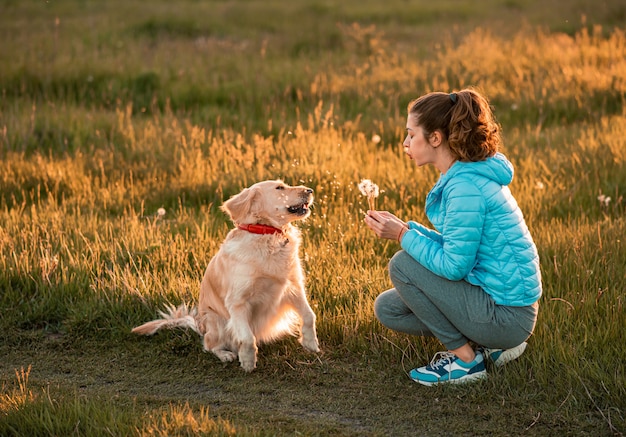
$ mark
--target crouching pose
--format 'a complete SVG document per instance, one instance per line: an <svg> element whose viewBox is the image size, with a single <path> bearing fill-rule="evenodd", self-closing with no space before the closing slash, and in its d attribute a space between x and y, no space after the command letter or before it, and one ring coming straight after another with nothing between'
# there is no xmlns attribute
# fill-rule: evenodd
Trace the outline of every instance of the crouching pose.
<svg viewBox="0 0 626 437"><path fill-rule="evenodd" d="M375 303L375 314L382 324L391 329L414 335L437 337L447 350L438 353L429 364L411 370L410 379L425 385L471 381L486 377L485 359L490 359L499 366L522 354L534 329L542 290L538 253L520 210L508 187L513 177L513 166L499 150L501 145L500 129L485 98L472 88L451 94L436 92L425 95L409 103L404 151L419 167L430 163L442 173L427 196L425 211L435 230L414 221L405 222L387 211L369 211L364 223L381 238L398 240L403 248L389 262L389 274L394 287L379 295Z"/></svg>

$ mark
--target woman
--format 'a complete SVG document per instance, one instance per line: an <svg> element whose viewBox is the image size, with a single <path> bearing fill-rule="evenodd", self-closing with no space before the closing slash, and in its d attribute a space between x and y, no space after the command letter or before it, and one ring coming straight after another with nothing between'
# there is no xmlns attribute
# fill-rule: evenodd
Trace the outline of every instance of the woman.
<svg viewBox="0 0 626 437"><path fill-rule="evenodd" d="M369 211L364 223L380 237L399 241L403 249L394 255L389 264L390 279L395 287L377 296L374 312L382 324L391 329L415 335L437 337L448 350L438 353L428 365L410 371L410 378L424 385L465 382L487 377L484 359L489 358L498 366L518 357L526 347L525 341L532 333L537 319L538 303L542 291L539 260L536 248L520 210L508 187L513 177L513 166L499 151L501 144L500 129L485 98L473 89L466 89L456 93L429 93L408 104L407 136L403 144L405 152L418 166L432 164L441 172L441 176L426 198L426 213L435 230L413 221L406 223L388 211ZM480 346L476 351L470 342Z"/></svg>

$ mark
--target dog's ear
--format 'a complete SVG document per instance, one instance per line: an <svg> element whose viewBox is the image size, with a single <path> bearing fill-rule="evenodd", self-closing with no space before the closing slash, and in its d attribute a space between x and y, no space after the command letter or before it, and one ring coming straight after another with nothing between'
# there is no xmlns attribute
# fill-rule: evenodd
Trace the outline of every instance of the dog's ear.
<svg viewBox="0 0 626 437"><path fill-rule="evenodd" d="M254 213L254 202L259 193L259 191L255 188L247 188L238 194L233 196L222 205L221 209L228 214L233 222L240 223Z"/></svg>

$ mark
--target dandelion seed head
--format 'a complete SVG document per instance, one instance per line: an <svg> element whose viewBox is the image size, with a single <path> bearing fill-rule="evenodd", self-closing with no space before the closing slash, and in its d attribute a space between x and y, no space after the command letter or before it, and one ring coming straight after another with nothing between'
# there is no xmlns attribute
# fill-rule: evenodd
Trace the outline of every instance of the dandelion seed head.
<svg viewBox="0 0 626 437"><path fill-rule="evenodd" d="M366 196L368 201L368 205L371 210L375 210L375 200L379 194L379 187L369 179L364 179L357 185L362 195Z"/></svg>
<svg viewBox="0 0 626 437"><path fill-rule="evenodd" d="M379 144L381 142L381 138L380 135L376 134L374 134L372 138L372 142L375 144Z"/></svg>
<svg viewBox="0 0 626 437"><path fill-rule="evenodd" d="M157 214L159 217L163 217L166 213L166 210L162 207L157 210Z"/></svg>
<svg viewBox="0 0 626 437"><path fill-rule="evenodd" d="M611 200L611 197L607 196L603 195L605 194L600 194L597 198L597 199L601 204L602 206L607 207L609 204Z"/></svg>
<svg viewBox="0 0 626 437"><path fill-rule="evenodd" d="M378 197L379 193L379 187L369 179L364 179L357 185L362 195L369 197L374 197L374 198Z"/></svg>

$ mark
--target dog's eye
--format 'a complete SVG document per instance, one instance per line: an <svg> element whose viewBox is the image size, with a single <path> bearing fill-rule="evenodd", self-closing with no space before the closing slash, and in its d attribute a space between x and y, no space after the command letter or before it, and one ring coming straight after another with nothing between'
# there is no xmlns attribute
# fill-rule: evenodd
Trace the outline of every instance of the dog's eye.
<svg viewBox="0 0 626 437"><path fill-rule="evenodd" d="M285 188L285 187L281 185L282 186L277 186L276 189L279 190L284 190Z"/></svg>

